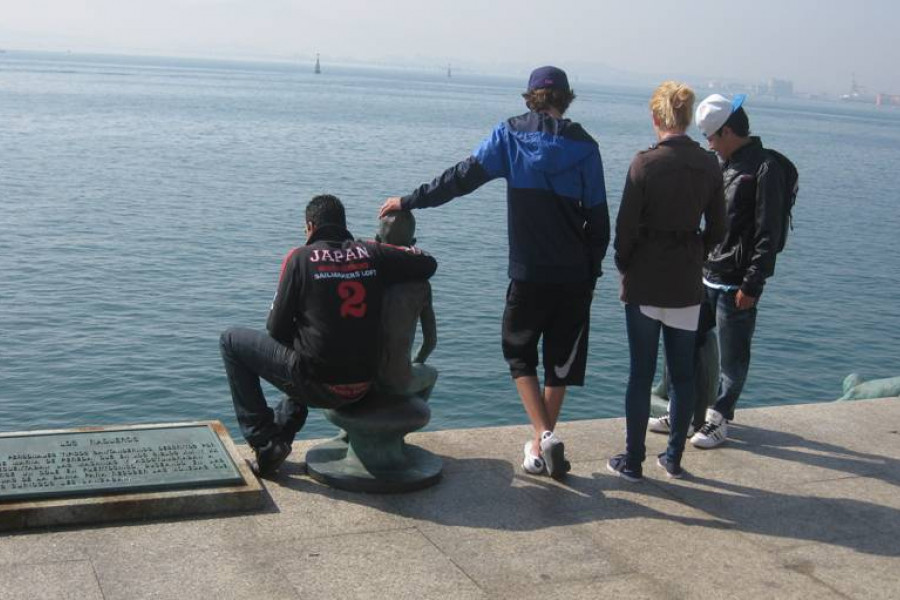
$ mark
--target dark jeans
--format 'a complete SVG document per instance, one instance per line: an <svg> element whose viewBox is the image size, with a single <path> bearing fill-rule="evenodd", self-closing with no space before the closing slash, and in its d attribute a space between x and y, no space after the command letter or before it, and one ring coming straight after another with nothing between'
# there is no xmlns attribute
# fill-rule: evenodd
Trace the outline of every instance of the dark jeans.
<svg viewBox="0 0 900 600"><path fill-rule="evenodd" d="M679 464L685 447L687 430L692 418L694 386L693 362L696 332L669 327L656 320L644 316L637 304L625 304L626 324L630 353L630 371L625 400L626 422L626 453L629 466L635 466L643 462L646 456L645 440L650 412L650 395L658 354L660 329L662 331L667 367L672 383L672 393L670 397L670 412L671 428L666 454L671 463Z"/></svg>
<svg viewBox="0 0 900 600"><path fill-rule="evenodd" d="M738 310L735 304L736 291L724 291L706 287L707 296L715 315L720 359L720 371L719 388L716 402L713 408L729 420L733 420L735 407L745 383L749 369L751 354L751 343L754 332L757 313L757 306L744 310Z"/></svg>
<svg viewBox="0 0 900 600"><path fill-rule="evenodd" d="M220 347L231 392L236 416L243 436L250 445L258 448L277 437L292 444L296 434L305 423L308 413L307 402L301 397L306 393L315 393L308 382L295 375L294 365L297 359L294 350L281 344L266 333L243 328L232 328L221 334ZM268 406L260 384L261 377L286 394L274 410Z"/></svg>
<svg viewBox="0 0 900 600"><path fill-rule="evenodd" d="M692 423L696 431L705 423L706 409L715 402L718 387L719 375L719 363L717 342L715 336L715 318L710 304L704 301L701 306L695 344L694 357L694 403ZM672 394L673 386L667 368L663 364L663 377L666 387L665 397L668 399Z"/></svg>

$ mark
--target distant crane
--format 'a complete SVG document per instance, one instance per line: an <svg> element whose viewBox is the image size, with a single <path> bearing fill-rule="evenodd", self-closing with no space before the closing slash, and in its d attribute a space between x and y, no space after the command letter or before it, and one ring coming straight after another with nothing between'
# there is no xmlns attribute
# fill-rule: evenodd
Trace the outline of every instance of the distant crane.
<svg viewBox="0 0 900 600"><path fill-rule="evenodd" d="M900 106L900 94L882 93L884 92L874 93L870 93L862 86L858 84L854 74L852 74L851 81L850 92L841 96L842 100L846 101L868 103L873 103L877 106Z"/></svg>

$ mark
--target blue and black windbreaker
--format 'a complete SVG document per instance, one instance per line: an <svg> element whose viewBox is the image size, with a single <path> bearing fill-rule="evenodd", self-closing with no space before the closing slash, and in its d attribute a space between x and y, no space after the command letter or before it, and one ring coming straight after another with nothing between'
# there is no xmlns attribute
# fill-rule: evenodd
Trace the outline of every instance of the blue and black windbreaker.
<svg viewBox="0 0 900 600"><path fill-rule="evenodd" d="M558 283L584 281L601 275L601 264L609 242L609 220L602 163L598 145L580 125L567 119L556 119L540 112L530 112L510 119L498 125L469 158L448 169L431 183L424 184L402 199L403 209L434 207L470 193L491 180L502 177L507 180L509 256L509 277L514 280L544 283Z"/></svg>

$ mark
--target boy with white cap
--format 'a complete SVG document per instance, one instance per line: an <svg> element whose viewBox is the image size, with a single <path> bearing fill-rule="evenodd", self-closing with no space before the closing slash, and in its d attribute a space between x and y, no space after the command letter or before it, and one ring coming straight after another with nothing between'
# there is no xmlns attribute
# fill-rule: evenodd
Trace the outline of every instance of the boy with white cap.
<svg viewBox="0 0 900 600"><path fill-rule="evenodd" d="M726 237L709 253L704 266L704 281L710 306L714 312L720 352L720 379L716 404L708 409L705 423L690 440L698 448L713 448L727 440L727 425L734 417L734 410L749 370L751 341L755 328L757 305L765 283L774 273L777 252L783 247L787 202L790 202L787 178L779 162L763 146L758 137L750 136L749 120L742 106L747 96L738 94L731 99L714 93L699 104L695 114L696 121L710 148L719 155L723 173L726 208Z"/></svg>

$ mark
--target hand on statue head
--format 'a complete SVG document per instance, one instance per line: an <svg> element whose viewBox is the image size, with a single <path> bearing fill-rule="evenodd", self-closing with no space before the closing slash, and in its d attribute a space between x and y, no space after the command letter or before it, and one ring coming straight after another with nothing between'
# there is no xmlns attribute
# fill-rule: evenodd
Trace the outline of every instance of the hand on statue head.
<svg viewBox="0 0 900 600"><path fill-rule="evenodd" d="M382 218L389 213L398 211L402 209L401 201L401 197L389 197L382 205L379 211L379 218Z"/></svg>

